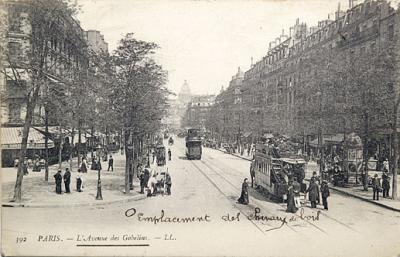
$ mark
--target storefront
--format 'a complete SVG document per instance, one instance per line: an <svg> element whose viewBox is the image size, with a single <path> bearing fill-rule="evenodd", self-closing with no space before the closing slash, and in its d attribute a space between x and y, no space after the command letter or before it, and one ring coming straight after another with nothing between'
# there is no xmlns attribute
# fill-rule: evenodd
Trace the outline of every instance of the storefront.
<svg viewBox="0 0 400 257"><path fill-rule="evenodd" d="M2 167L9 167L14 166L14 161L19 158L19 154L21 147L23 127L1 127L1 137L2 159ZM44 156L45 143L45 139L44 135L35 129L31 128L29 132L27 150L27 155L28 159L32 159L36 156ZM48 149L54 148L54 142L49 139L48 142Z"/></svg>

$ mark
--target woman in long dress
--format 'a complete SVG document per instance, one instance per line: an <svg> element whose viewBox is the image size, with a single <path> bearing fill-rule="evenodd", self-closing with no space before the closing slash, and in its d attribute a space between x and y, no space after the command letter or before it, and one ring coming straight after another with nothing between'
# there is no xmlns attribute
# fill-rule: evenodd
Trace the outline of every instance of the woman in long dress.
<svg viewBox="0 0 400 257"><path fill-rule="evenodd" d="M297 212L297 208L295 204L295 189L293 185L293 180L289 181L289 185L287 195L287 212L295 213Z"/></svg>
<svg viewBox="0 0 400 257"><path fill-rule="evenodd" d="M82 161L81 167L81 171L82 173L86 173L87 171L87 165L86 158L83 158Z"/></svg>
<svg viewBox="0 0 400 257"><path fill-rule="evenodd" d="M239 199L238 198L238 203L239 203L247 205L249 203L248 190L247 178L245 178L243 184L242 182L242 186L241 195Z"/></svg>

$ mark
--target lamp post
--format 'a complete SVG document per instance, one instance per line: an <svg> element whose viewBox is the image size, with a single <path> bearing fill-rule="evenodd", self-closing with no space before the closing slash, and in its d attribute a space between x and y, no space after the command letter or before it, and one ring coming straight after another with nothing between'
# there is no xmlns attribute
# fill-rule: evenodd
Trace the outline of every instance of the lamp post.
<svg viewBox="0 0 400 257"><path fill-rule="evenodd" d="M101 161L100 157L97 157L98 161L97 170L98 170L98 174L97 189L96 200L103 200L102 196L101 183L101 179L100 175L101 171L101 166L100 161ZM97 148L99 151L101 147L99 146Z"/></svg>
<svg viewBox="0 0 400 257"><path fill-rule="evenodd" d="M324 164L324 155L323 142L322 123L322 95L321 88L316 94L319 98L319 116L318 135L318 148L320 152L319 175L323 174Z"/></svg>

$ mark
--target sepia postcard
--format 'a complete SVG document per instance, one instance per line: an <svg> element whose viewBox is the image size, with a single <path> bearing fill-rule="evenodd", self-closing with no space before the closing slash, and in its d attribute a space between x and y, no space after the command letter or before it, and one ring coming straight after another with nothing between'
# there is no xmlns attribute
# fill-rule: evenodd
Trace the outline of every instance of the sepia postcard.
<svg viewBox="0 0 400 257"><path fill-rule="evenodd" d="M395 257L400 253L400 0L131 0L1 0L0 5L0 52L1 244L1 256L305 256L370 256Z"/></svg>

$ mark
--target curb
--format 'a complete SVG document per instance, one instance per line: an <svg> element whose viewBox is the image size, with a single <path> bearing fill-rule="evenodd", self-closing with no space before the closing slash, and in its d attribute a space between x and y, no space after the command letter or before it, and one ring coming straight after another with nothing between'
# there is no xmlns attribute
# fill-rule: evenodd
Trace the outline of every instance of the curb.
<svg viewBox="0 0 400 257"><path fill-rule="evenodd" d="M336 192L340 193L344 195L360 199L361 200L369 203L374 204L383 208L385 208L393 211L400 212L400 209L395 208L378 202L373 200L368 199L345 191L339 189L335 187L329 186L329 188ZM248 161L252 161L244 157L235 155L234 154L230 154L231 155ZM229 154L229 153L226 152L220 149L216 149L216 150Z"/></svg>
<svg viewBox="0 0 400 257"><path fill-rule="evenodd" d="M378 202L373 200L368 199L357 195L355 194L350 193L339 189L335 187L329 186L330 190L331 188L332 190L347 196L354 197L366 202L368 202L376 205L393 211L400 212L400 209L395 208Z"/></svg>
<svg viewBox="0 0 400 257"><path fill-rule="evenodd" d="M221 152L232 155L232 156L237 157L248 161L252 161L251 160L245 157L240 156L233 154L227 152L223 150L214 148L215 149Z"/></svg>
<svg viewBox="0 0 400 257"><path fill-rule="evenodd" d="M88 203L84 203L70 204L65 205L55 204L57 205L51 204L41 204L19 203L2 203L2 207L15 207L19 208L21 207L42 208L65 208L72 207L93 206L97 206L108 205L118 203L127 203L129 202L141 200L146 198L148 197L144 194L140 194L124 199L105 201L97 201Z"/></svg>

